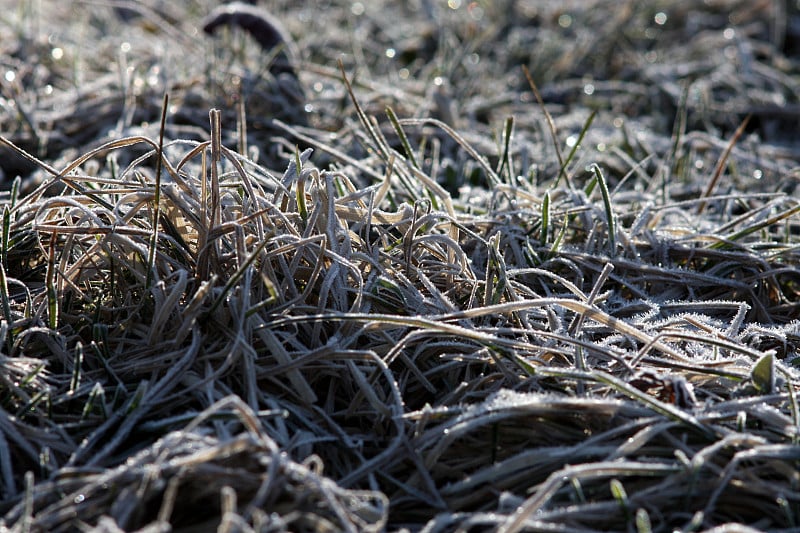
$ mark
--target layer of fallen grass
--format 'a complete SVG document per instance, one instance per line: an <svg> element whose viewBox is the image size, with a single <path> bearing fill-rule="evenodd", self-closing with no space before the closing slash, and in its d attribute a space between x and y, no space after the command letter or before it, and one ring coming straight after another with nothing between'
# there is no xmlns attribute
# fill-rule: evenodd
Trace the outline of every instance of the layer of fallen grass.
<svg viewBox="0 0 800 533"><path fill-rule="evenodd" d="M5 98L3 147L7 172L24 174L3 196L0 345L0 508L5 526L18 530L124 529L330 530L691 531L732 523L789 531L800 523L798 373L798 203L793 194L797 158L781 110L795 105L791 35L765 7L732 1L688 8L652 1L614 10L602 1L555 10L544 1L426 10L327 3L323 22L310 9L272 6L300 41L306 105L289 104L297 88L270 78L251 42L234 31L216 43L190 31L206 11L200 3L151 11L123 25L108 5L45 42L36 31L59 13L21 13L9 29L20 48L2 51L19 89ZM43 62L63 40L70 65ZM520 64L526 64L545 104L540 106ZM158 119L165 92L171 94L162 135ZM77 42L81 31L94 47L90 54Z"/></svg>

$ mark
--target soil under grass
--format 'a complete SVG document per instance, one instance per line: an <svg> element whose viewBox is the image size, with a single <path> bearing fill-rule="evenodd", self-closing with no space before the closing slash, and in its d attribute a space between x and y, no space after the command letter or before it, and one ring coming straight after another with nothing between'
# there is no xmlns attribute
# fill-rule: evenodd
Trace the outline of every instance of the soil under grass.
<svg viewBox="0 0 800 533"><path fill-rule="evenodd" d="M242 29L220 28L212 38L200 28L214 1L0 1L0 208L0 529L15 531L600 531L797 531L800 526L800 357L800 204L795 197L800 165L800 15L792 2L544 1L262 2L297 41L297 77L269 68L279 51L265 51Z"/></svg>

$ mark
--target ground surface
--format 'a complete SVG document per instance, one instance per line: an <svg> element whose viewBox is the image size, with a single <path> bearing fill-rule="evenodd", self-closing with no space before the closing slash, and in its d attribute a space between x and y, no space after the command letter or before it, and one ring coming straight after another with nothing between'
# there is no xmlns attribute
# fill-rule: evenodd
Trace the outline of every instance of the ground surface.
<svg viewBox="0 0 800 533"><path fill-rule="evenodd" d="M213 39L199 28L212 2L0 1L0 167L4 173L0 294L0 509L3 527L18 531L126 530L391 531L700 531L709 529L796 531L800 524L799 314L797 170L800 166L800 18L790 1L550 1L263 2L297 42L299 80L268 69L278 51L265 52L243 31L221 29Z"/></svg>

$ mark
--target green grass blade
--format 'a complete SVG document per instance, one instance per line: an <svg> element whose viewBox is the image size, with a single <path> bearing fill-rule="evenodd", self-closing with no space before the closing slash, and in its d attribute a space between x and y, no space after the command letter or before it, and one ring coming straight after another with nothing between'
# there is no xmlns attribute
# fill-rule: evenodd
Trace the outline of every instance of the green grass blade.
<svg viewBox="0 0 800 533"><path fill-rule="evenodd" d="M626 517L626 521L630 521L630 502L626 491L621 481L615 478L611 480L609 484L612 495L617 502Z"/></svg>
<svg viewBox="0 0 800 533"><path fill-rule="evenodd" d="M22 181L20 176L17 176L12 182L10 190L10 194L9 207L13 210L16 205L19 198L20 189Z"/></svg>
<svg viewBox="0 0 800 533"><path fill-rule="evenodd" d="M298 212L302 220L306 222L308 218L308 213L305 195L305 180L301 172L302 164L299 149L297 146L295 152L295 163L297 172L296 187L296 200L298 208Z"/></svg>
<svg viewBox="0 0 800 533"><path fill-rule="evenodd" d="M147 264L146 287L150 287L153 281L155 274L155 261L157 249L161 210L160 209L161 178L162 160L164 156L163 149L166 121L169 99L169 94L165 93L163 101L159 134L159 141L156 153L155 179L153 205L152 232L150 237Z"/></svg>
<svg viewBox="0 0 800 533"><path fill-rule="evenodd" d="M601 193L605 208L607 220L608 234L610 252L611 256L615 255L616 248L615 237L615 228L614 215L612 207L611 200L607 184L604 176L599 166L595 164L593 167L593 171L600 187Z"/></svg>
<svg viewBox="0 0 800 533"><path fill-rule="evenodd" d="M222 303L226 296L244 275L250 266L270 241L265 238L247 258L237 270L228 280L223 289L211 306L207 313L210 314Z"/></svg>
<svg viewBox="0 0 800 533"><path fill-rule="evenodd" d="M753 366L751 373L751 381L760 394L773 394L775 386L775 362L773 353L768 353L760 358L758 362Z"/></svg>
<svg viewBox="0 0 800 533"><path fill-rule="evenodd" d="M0 250L0 262L4 265L8 265L8 250L10 242L10 210L8 205L3 206L2 227L2 233L0 245L2 247Z"/></svg>
<svg viewBox="0 0 800 533"><path fill-rule="evenodd" d="M80 385L81 379L81 372L84 356L83 344L79 341L75 344L75 355L73 363L73 368L69 388L68 390L69 394L74 394Z"/></svg>
<svg viewBox="0 0 800 533"><path fill-rule="evenodd" d="M3 317L7 324L7 353L10 354L13 346L14 339L13 328L10 327L12 322L10 299L8 291L8 286L6 273L4 264L0 261L0 297L3 313Z"/></svg>
<svg viewBox="0 0 800 533"><path fill-rule="evenodd" d="M543 247L546 245L548 237L550 221L550 192L546 190L542 201L541 218L540 243Z"/></svg>
<svg viewBox="0 0 800 533"><path fill-rule="evenodd" d="M418 169L420 168L416 160L415 156L408 139L393 109L387 106L386 111L388 117L399 138L405 154L412 166Z"/></svg>
<svg viewBox="0 0 800 533"><path fill-rule="evenodd" d="M58 307L59 302L55 280L56 275L55 254L57 239L57 234L55 231L51 236L48 254L47 268L45 281L46 285L46 289L48 316L48 325L53 331L58 328Z"/></svg>
<svg viewBox="0 0 800 533"><path fill-rule="evenodd" d="M574 157L584 138L595 118L597 114L597 110L593 110L590 114L583 126L580 132L577 140L561 166L554 187L557 187L562 177L564 177L569 183L566 170Z"/></svg>
<svg viewBox="0 0 800 533"><path fill-rule="evenodd" d="M362 125L372 141L376 151L384 160L388 160L390 152L382 141L380 136L376 129L359 103L353 90L351 82L348 78L345 69L344 64L341 59L337 62L348 94L354 106L357 115Z"/></svg>
<svg viewBox="0 0 800 533"><path fill-rule="evenodd" d="M800 213L800 205L796 205L790 209L784 211L741 230L729 235L707 247L711 249L721 249L730 248L733 242L737 241L746 236L789 218Z"/></svg>
<svg viewBox="0 0 800 533"><path fill-rule="evenodd" d="M647 510L643 508L639 508L636 512L635 517L635 521L637 533L652 533L652 527L650 518Z"/></svg>
<svg viewBox="0 0 800 533"><path fill-rule="evenodd" d="M510 157L511 143L514 127L514 119L512 115L505 120L504 129L502 140L503 148L497 173L502 179L504 169L506 172L505 176L506 178L505 182L510 185L513 185L514 175L511 159Z"/></svg>

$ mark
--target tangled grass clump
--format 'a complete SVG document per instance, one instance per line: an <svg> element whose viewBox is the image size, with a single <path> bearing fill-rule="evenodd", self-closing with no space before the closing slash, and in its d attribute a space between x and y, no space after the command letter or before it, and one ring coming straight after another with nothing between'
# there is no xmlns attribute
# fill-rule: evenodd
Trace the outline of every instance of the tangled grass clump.
<svg viewBox="0 0 800 533"><path fill-rule="evenodd" d="M344 61L337 76L321 66L305 65L300 77L314 76L316 116L275 120L212 109L201 132L190 99L215 100L193 85L169 85L181 103L163 102L161 127L119 124L118 136L87 148L32 149L30 131L1 137L2 149L36 172L15 180L2 198L0 277L0 513L3 527L16 531L121 530L364 531L697 531L718 526L793 531L800 522L800 410L798 406L798 202L792 191L794 160L773 143L754 144L747 121L724 125L712 111L692 108L691 94L675 94L675 129L660 133L658 116L614 123L615 98L597 110L552 108L560 83L536 86L538 63L521 73L532 96L490 106L477 85L460 95L412 93L387 106L398 90L351 75ZM405 66L424 77L432 61L455 77L472 63L456 59L458 31L442 23L435 57ZM592 67L581 40L557 65L563 74ZM528 27L510 27L508 53L486 69L517 61ZM415 97L429 107L425 117L402 112ZM651 18L657 2L619 15ZM266 108L286 95L254 90ZM496 107L525 111L494 123ZM635 110L642 92L617 96ZM687 130L689 123L707 120L711 131ZM422 57L430 43L403 43ZM469 112L449 116L448 98ZM574 14L599 24L595 10ZM471 43L484 55L482 37L473 33ZM747 91L737 94L737 105L750 105ZM240 85L251 79L232 66ZM692 18L676 7L677 20Z"/></svg>

